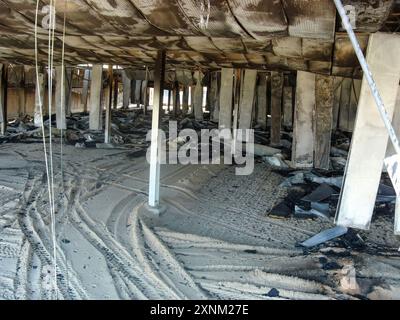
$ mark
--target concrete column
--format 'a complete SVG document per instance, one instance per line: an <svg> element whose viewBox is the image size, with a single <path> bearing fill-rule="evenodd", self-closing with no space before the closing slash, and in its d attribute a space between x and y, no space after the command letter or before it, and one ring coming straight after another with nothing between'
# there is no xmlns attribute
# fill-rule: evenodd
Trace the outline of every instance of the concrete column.
<svg viewBox="0 0 400 320"><path fill-rule="evenodd" d="M189 86L185 85L183 88L182 106L182 112L185 116L188 112L189 104Z"/></svg>
<svg viewBox="0 0 400 320"><path fill-rule="evenodd" d="M91 70L89 69L85 69L84 72L83 81L83 85L81 99L81 105L84 112L87 112L87 101L90 78L91 78Z"/></svg>
<svg viewBox="0 0 400 320"><path fill-rule="evenodd" d="M264 130L266 130L267 126L267 77L265 73L260 73L259 78L257 89L257 124Z"/></svg>
<svg viewBox="0 0 400 320"><path fill-rule="evenodd" d="M26 112L26 101L25 80L25 70L24 66L18 66L15 68L15 72L19 73L18 74L18 79L19 79L17 91L18 101L18 112L20 117L21 117L25 116Z"/></svg>
<svg viewBox="0 0 400 320"><path fill-rule="evenodd" d="M68 98L68 83L67 79L66 68L61 66L55 66L56 76L56 90L55 94L56 114L56 123L57 129L67 129L66 124L67 104L69 100Z"/></svg>
<svg viewBox="0 0 400 320"><path fill-rule="evenodd" d="M328 170L330 162L331 133L332 131L332 117L334 93L334 78L329 76L320 75L316 75L315 88L315 107L314 128L315 132L314 137L315 141L314 160L314 167L316 168Z"/></svg>
<svg viewBox="0 0 400 320"><path fill-rule="evenodd" d="M0 135L4 135L7 127L7 81L8 77L7 68L7 64L0 64Z"/></svg>
<svg viewBox="0 0 400 320"><path fill-rule="evenodd" d="M142 83L142 90L141 94L143 103L143 109L145 115L147 111L148 101L148 80L143 80Z"/></svg>
<svg viewBox="0 0 400 320"><path fill-rule="evenodd" d="M106 144L110 143L111 137L111 110L112 104L113 84L113 71L112 66L110 63L108 70L109 77L108 92L109 92L108 97L108 101L106 101L106 105L105 124L105 136L104 143L107 143Z"/></svg>
<svg viewBox="0 0 400 320"><path fill-rule="evenodd" d="M113 95L113 109L117 109L118 102L119 88L118 75L116 75L114 79L113 90L114 88Z"/></svg>
<svg viewBox="0 0 400 320"><path fill-rule="evenodd" d="M271 145L280 145L281 119L282 97L283 83L283 74L276 72L271 72L271 135L270 141Z"/></svg>
<svg viewBox="0 0 400 320"><path fill-rule="evenodd" d="M45 89L44 80L44 74L43 72L39 72L34 82L39 81L36 83L35 90L35 99L34 120L34 125L37 127L41 127L42 123L42 118L41 109L42 107L42 112L44 115L44 110L43 106L44 102L44 93Z"/></svg>
<svg viewBox="0 0 400 320"><path fill-rule="evenodd" d="M72 89L73 73L73 69L71 68L67 68L65 69L66 75L66 114L67 116L71 116L72 110L71 112Z"/></svg>
<svg viewBox="0 0 400 320"><path fill-rule="evenodd" d="M221 71L220 103L219 122L219 129L228 128L232 128L232 117L233 95L233 68L222 68Z"/></svg>
<svg viewBox="0 0 400 320"><path fill-rule="evenodd" d="M352 79L350 78L344 78L341 85L340 107L339 112L339 130L347 132L351 132L351 128L349 120L350 116L350 101L352 86Z"/></svg>
<svg viewBox="0 0 400 320"><path fill-rule="evenodd" d="M135 102L137 105L137 107L140 107L141 101L141 93L142 87L141 89L142 81L143 80L136 80L135 83Z"/></svg>
<svg viewBox="0 0 400 320"><path fill-rule="evenodd" d="M349 132L353 132L355 121L357 110L358 102L360 94L361 88L361 80L356 79L352 79L351 91L350 98L349 108L348 117L348 130Z"/></svg>
<svg viewBox="0 0 400 320"><path fill-rule="evenodd" d="M159 130L160 119L160 115L163 105L163 91L165 67L165 51L158 51L154 73L154 93L152 115L151 147L150 148L150 161L149 184L149 198L148 203L151 208L158 208L160 203L160 197L159 193L160 189L160 156L161 138Z"/></svg>
<svg viewBox="0 0 400 320"><path fill-rule="evenodd" d="M168 95L167 106L168 114L171 110L172 94L172 90L168 89Z"/></svg>
<svg viewBox="0 0 400 320"><path fill-rule="evenodd" d="M180 98L179 85L177 81L174 86L173 93L173 112L175 117L177 116L180 110Z"/></svg>
<svg viewBox="0 0 400 320"><path fill-rule="evenodd" d="M288 128L292 128L293 124L293 88L290 86L285 86L283 89L283 125Z"/></svg>
<svg viewBox="0 0 400 320"><path fill-rule="evenodd" d="M130 96L130 100L131 104L136 104L136 100L135 96L136 90L136 80L130 80L131 84Z"/></svg>
<svg viewBox="0 0 400 320"><path fill-rule="evenodd" d="M257 70L244 69L243 87L241 91L239 114L240 114L238 128L241 129L250 129L252 122L252 113L254 104L254 100L256 87L257 74Z"/></svg>
<svg viewBox="0 0 400 320"><path fill-rule="evenodd" d="M219 107L220 99L219 101L220 89L220 72L213 72L212 75L213 75L212 90L212 98L211 96L212 102L212 107L211 120L218 122L219 118L219 113L220 105Z"/></svg>
<svg viewBox="0 0 400 320"><path fill-rule="evenodd" d="M295 101L295 105L293 127L292 160L293 165L298 168L305 168L313 166L314 136L313 133L313 114L315 107L315 74L301 71L297 71L297 77Z"/></svg>
<svg viewBox="0 0 400 320"><path fill-rule="evenodd" d="M196 71L195 76L196 81L196 85L194 89L193 99L193 103L194 115L196 120L203 120L203 109L202 105L203 99L203 88L201 84L202 78L203 77L200 71Z"/></svg>
<svg viewBox="0 0 400 320"><path fill-rule="evenodd" d="M334 77L334 94L333 113L332 128L334 132L338 127L338 122L340 105L341 91L341 86L343 79L342 77Z"/></svg>
<svg viewBox="0 0 400 320"><path fill-rule="evenodd" d="M343 185L339 200L336 221L338 225L362 229L369 229L381 175L382 168L388 140L388 134L379 113L367 82L365 78L363 78L354 131L352 137L351 145L344 176ZM395 34L375 33L370 35L366 56L367 62L376 83L377 88L384 103L388 116L392 117L399 87L400 73L400 61L399 57L400 47L400 36Z"/></svg>
<svg viewBox="0 0 400 320"><path fill-rule="evenodd" d="M101 102L102 92L102 65L93 65L92 70L92 78L90 92L90 103L89 126L89 130L102 130L102 106Z"/></svg>
<svg viewBox="0 0 400 320"><path fill-rule="evenodd" d="M131 88L131 80L127 77L126 72L124 69L122 73L123 92L123 103L122 107L124 108L128 108L130 104Z"/></svg>

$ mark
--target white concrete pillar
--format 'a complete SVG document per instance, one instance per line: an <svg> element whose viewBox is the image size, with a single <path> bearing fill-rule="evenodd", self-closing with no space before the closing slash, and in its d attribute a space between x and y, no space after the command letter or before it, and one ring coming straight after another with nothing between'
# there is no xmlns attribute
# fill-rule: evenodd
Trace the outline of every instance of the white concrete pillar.
<svg viewBox="0 0 400 320"><path fill-rule="evenodd" d="M196 120L203 120L203 108L202 104L203 100L203 88L201 84L201 83L203 76L200 71L196 71L195 73L196 85L194 89L193 100L193 105L194 115Z"/></svg>
<svg viewBox="0 0 400 320"><path fill-rule="evenodd" d="M233 86L234 80L233 76L234 72L233 68L222 68L221 70L220 105L219 103L220 108L219 115L219 128L221 129L228 128L232 128L232 118L233 96Z"/></svg>
<svg viewBox="0 0 400 320"><path fill-rule="evenodd" d="M152 127L151 136L150 159L149 182L149 196L148 203L151 208L158 208L160 204L160 158L162 150L161 149L161 136L159 130L161 112L163 105L163 90L164 84L165 62L165 51L158 51L154 73L154 93L152 113Z"/></svg>
<svg viewBox="0 0 400 320"><path fill-rule="evenodd" d="M130 104L131 88L131 80L127 77L126 72L124 69L122 73L123 92L123 103L122 107L124 108L128 108Z"/></svg>
<svg viewBox="0 0 400 320"><path fill-rule="evenodd" d="M66 116L67 106L68 98L67 100L68 91L67 89L68 87L66 71L66 68L61 66L55 66L56 78L56 90L55 94L56 114L56 125L57 129L66 129Z"/></svg>
<svg viewBox="0 0 400 320"><path fill-rule="evenodd" d="M90 102L89 125L89 130L102 130L102 105L101 101L102 95L102 73L103 65L93 65L92 70L92 78L90 90Z"/></svg>
<svg viewBox="0 0 400 320"><path fill-rule="evenodd" d="M314 134L314 167L316 168L328 170L330 162L331 134L332 130L332 117L334 93L334 77L317 74L315 84L315 101Z"/></svg>
<svg viewBox="0 0 400 320"><path fill-rule="evenodd" d="M314 136L313 131L313 114L315 107L315 74L308 72L298 71L297 74L295 105L293 124L292 162L295 167L302 168L313 167Z"/></svg>
<svg viewBox="0 0 400 320"><path fill-rule="evenodd" d="M257 70L245 69L244 72L243 87L241 93L239 104L239 120L238 129L250 129L252 122L252 113L254 104L254 100L256 87L257 74Z"/></svg>
<svg viewBox="0 0 400 320"><path fill-rule="evenodd" d="M44 107L43 109L44 101L44 92L45 88L44 83L44 73L39 71L38 75L35 78L35 82L38 81L36 84L35 89L35 99L34 120L34 125L37 127L41 127L42 123L42 115L40 111L40 108L42 108L42 112L44 115Z"/></svg>
<svg viewBox="0 0 400 320"><path fill-rule="evenodd" d="M381 118L366 79L363 78L357 113L356 122L352 138L350 150L345 171L343 185L339 200L336 219L337 225L362 229L369 229L379 185L388 139L388 133ZM399 57L400 47L400 36L395 34L375 33L370 35L366 56L366 59L386 109L388 116L392 117L399 87L400 73L400 61Z"/></svg>
<svg viewBox="0 0 400 320"><path fill-rule="evenodd" d="M282 101L283 79L283 74L278 72L271 72L271 130L270 141L271 145L279 145L280 143L281 123L282 119L282 115L281 111L282 107Z"/></svg>

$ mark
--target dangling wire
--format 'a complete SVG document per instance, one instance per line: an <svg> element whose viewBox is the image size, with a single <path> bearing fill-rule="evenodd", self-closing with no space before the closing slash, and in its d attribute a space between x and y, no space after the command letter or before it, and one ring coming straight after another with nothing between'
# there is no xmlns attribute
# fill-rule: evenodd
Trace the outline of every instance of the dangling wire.
<svg viewBox="0 0 400 320"><path fill-rule="evenodd" d="M53 80L54 58L54 47L55 25L55 11L52 9L55 8L55 0L50 0L50 17L49 40L49 53L50 78L50 83L49 106L49 114L50 118L49 127L49 145L50 165L51 185L52 207L53 207L51 219L51 228L53 248L54 272L53 276L54 278L54 287L56 299L58 299L57 284L57 272L56 268L57 264L56 259L56 249L55 220L55 208L54 185L54 168L53 161L52 138L52 125L51 121L52 111Z"/></svg>
<svg viewBox="0 0 400 320"><path fill-rule="evenodd" d="M36 4L35 19L34 37L35 47L35 60L36 82L36 88L38 95L38 102L40 114L41 124L42 137L43 141L44 157L46 168L46 174L47 180L49 201L50 215L52 223L52 227L53 251L53 268L54 276L53 278L54 282L53 284L56 296L56 298L58 297L57 288L57 271L56 251L55 238L54 217L54 210L52 188L51 175L50 171L48 158L47 153L46 140L44 127L43 114L43 102L41 98L39 79L38 53L38 40L37 33L38 35L38 30L37 26L38 22L39 0L37 0ZM51 126L51 112L50 115L50 128ZM49 90L49 96L51 91Z"/></svg>
<svg viewBox="0 0 400 320"><path fill-rule="evenodd" d="M67 0L65 1L65 5L63 19L63 28L62 43L61 64L61 114L63 117L65 110L64 87L64 63L65 41L65 34L66 20ZM64 186L63 165L63 126L61 126L60 135L61 139L60 144L60 158L61 178L61 183L62 187ZM72 84L68 83L68 88L69 88L72 87ZM72 78L71 76L71 80L72 82ZM69 89L68 89L68 93L69 93Z"/></svg>

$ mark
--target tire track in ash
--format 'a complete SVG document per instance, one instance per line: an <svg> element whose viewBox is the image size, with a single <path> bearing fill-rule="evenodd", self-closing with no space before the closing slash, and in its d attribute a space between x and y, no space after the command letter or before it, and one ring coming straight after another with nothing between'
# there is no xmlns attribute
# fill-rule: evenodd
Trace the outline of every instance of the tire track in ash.
<svg viewBox="0 0 400 320"><path fill-rule="evenodd" d="M239 245L207 237L181 233L162 228L156 228L155 233L162 238L177 258L200 286L207 290L213 298L224 299L265 299L268 292L273 288L278 289L280 298L301 299L323 299L338 297L342 295L326 283L319 280L326 277L325 271L321 270L319 263L319 255L311 256L303 256L300 250L289 250L257 246Z"/></svg>
<svg viewBox="0 0 400 320"><path fill-rule="evenodd" d="M24 194L25 196L21 197L21 201L20 212L18 216L19 225L31 247L37 255L41 263L40 278L41 294L42 298L54 298L54 291L51 295L51 290L48 285L52 270L52 255L49 253L52 252L52 243L50 239L50 230L43 220L45 213L39 213L38 202L47 203L47 191L45 183L43 183L45 175L37 171L29 170L29 179ZM66 273L66 268L62 257L63 253L57 243L57 288L60 298L73 299L82 299L87 298L86 294L74 272L69 272L70 275L67 282L64 276ZM31 263L28 262L26 265L31 267Z"/></svg>

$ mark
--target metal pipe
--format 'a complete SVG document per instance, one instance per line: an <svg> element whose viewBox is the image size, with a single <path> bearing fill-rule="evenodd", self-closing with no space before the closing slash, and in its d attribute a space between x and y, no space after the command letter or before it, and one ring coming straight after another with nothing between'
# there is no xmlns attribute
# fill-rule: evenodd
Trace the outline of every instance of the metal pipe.
<svg viewBox="0 0 400 320"><path fill-rule="evenodd" d="M386 128L388 130L389 136L396 152L396 153L400 155L400 144L390 120L381 97L377 88L376 84L370 71L367 63L360 47L342 3L341 0L333 0L335 4L341 18L343 25L346 30L348 34L354 49L363 71L366 79L368 83L377 106L379 112Z"/></svg>

